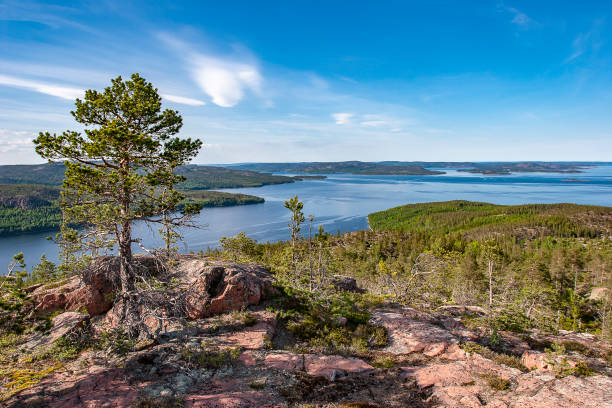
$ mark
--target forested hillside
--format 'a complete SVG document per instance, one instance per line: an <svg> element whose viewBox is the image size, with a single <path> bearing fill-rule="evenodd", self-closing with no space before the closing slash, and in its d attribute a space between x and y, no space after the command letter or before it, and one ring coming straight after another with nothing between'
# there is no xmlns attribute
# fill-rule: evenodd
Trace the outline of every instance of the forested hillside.
<svg viewBox="0 0 612 408"><path fill-rule="evenodd" d="M571 204L534 204L510 206L468 201L449 201L406 205L371 214L367 217L373 230L401 230L407 232L427 232L431 234L450 233L463 233L475 238L479 238L493 232L500 234L510 234L517 238L549 236L568 237L588 237L592 238L612 235L612 211L610 207L590 206Z"/></svg>
<svg viewBox="0 0 612 408"><path fill-rule="evenodd" d="M310 240L299 240L295 245L295 265L290 265L291 242L258 244L243 236L221 242L229 253L238 253L241 258L264 263L282 274L295 268L304 272L303 280L311 270L315 279L322 274L337 274L355 276L370 292L391 297L416 307L430 310L446 304L475 305L491 310L490 320L486 323L490 328L518 332L535 328L546 331L562 329L598 333L607 338L612 338L612 242L610 236L612 229L612 208L564 204L507 206L461 201L407 205L372 214L368 217L373 231L359 231L336 236L319 232Z"/></svg>
<svg viewBox="0 0 612 408"><path fill-rule="evenodd" d="M0 184L0 236L12 235L22 233L51 231L58 230L62 221L59 199L60 195L60 188L55 186L49 186L33 184ZM239 205L255 204L264 202L264 198L243 194L236 194L205 190L184 191L185 199L178 207L182 208L185 204L201 204L205 207L221 207Z"/></svg>

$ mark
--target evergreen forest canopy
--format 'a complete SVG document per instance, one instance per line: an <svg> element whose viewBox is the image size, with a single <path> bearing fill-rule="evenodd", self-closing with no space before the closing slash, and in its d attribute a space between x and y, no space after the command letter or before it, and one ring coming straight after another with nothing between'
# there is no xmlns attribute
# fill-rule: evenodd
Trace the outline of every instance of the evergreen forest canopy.
<svg viewBox="0 0 612 408"><path fill-rule="evenodd" d="M243 235L222 240L222 249L209 254L244 261L259 262L269 266L281 279L298 280L302 286L317 285L323 277L337 274L355 277L371 293L387 297L428 311L447 304L483 306L492 313L484 324L491 329L518 332L535 329L550 333L562 329L595 333L612 340L612 207L558 204L506 206L466 201L451 201L407 205L372 214L368 217L372 230L333 236L320 230L313 235L310 226L306 238L276 243L258 243ZM295 219L296 206L288 206L292 212L291 219Z"/></svg>
<svg viewBox="0 0 612 408"><path fill-rule="evenodd" d="M60 203L60 187L31 184L0 184L0 237L26 233L58 231L62 223ZM211 207L220 207L255 204L264 202L263 198L251 195L204 190L181 191L185 198L178 206L178 210L189 204L198 204L206 208Z"/></svg>

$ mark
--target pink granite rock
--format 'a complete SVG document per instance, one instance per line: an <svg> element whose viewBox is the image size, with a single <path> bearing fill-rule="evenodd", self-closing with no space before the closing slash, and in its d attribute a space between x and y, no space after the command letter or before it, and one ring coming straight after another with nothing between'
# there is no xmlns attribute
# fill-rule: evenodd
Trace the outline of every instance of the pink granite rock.
<svg viewBox="0 0 612 408"><path fill-rule="evenodd" d="M267 355L264 361L265 366L292 371L304 371L310 375L315 376L322 376L332 380L340 373L364 373L375 368L358 358L350 358L334 355L330 355L298 354L286 352L274 352Z"/></svg>
<svg viewBox="0 0 612 408"><path fill-rule="evenodd" d="M273 285L272 277L267 269L260 265L252 264L239 264L215 262L193 259L183 263L178 269L176 274L187 286L186 303L187 315L191 318L199 318L211 316L234 310L238 310L251 305L256 305L267 296L275 292Z"/></svg>
<svg viewBox="0 0 612 408"><path fill-rule="evenodd" d="M383 351L395 354L407 354L415 352L422 352L429 357L433 357L441 354L451 346L458 343L458 340L448 331L425 320L419 320L419 312L408 309L401 309L393 311L379 311L374 313L370 321L371 324L380 325L386 328L389 336L389 344Z"/></svg>

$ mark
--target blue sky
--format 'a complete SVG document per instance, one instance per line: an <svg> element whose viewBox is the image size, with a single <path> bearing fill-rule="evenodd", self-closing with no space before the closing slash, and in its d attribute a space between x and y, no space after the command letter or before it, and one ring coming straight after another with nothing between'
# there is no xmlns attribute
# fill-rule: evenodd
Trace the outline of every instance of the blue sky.
<svg viewBox="0 0 612 408"><path fill-rule="evenodd" d="M612 2L602 1L274 1L174 2L124 1L44 2L0 0L0 164L40 162L30 143L40 130L78 129L69 113L77 97L88 88L101 89L114 77L139 72L158 87L167 106L179 110L184 118L183 136L199 137L206 143L195 163L222 163L256 161L417 160L480 161L503 160L612 160L612 55L610 40Z"/></svg>

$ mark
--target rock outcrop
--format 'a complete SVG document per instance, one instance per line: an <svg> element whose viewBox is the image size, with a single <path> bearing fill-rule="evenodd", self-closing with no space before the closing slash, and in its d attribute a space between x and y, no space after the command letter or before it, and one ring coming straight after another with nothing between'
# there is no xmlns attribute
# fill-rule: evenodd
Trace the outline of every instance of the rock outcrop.
<svg viewBox="0 0 612 408"><path fill-rule="evenodd" d="M61 282L49 285L44 285L34 290L31 295L31 299L33 300L36 313L41 314L50 314L57 311L73 311L86 310L91 316L103 314L109 310L113 304L112 297L113 288L109 281L105 279L102 275L98 275L91 283L86 283L79 277L75 276L67 279Z"/></svg>
<svg viewBox="0 0 612 408"><path fill-rule="evenodd" d="M460 320L464 315L482 315L485 311L469 306L443 307L433 314L391 303L371 311L369 324L386 328L388 344L381 348L342 350L336 354L326 354L327 349L301 349L302 345L274 349L287 331L282 320L260 303L275 293L272 276L266 268L253 264L240 264L185 256L166 277L173 280L172 295L184 300L187 321L169 319L161 335L132 349L127 355L119 357L94 348L82 353L76 360L56 369L3 403L10 408L26 406L40 407L161 406L210 407L278 407L310 405L320 407L450 407L541 408L612 407L612 372L608 371L612 346L591 335L563 332L556 335L516 334L500 331L494 348L484 330L468 330ZM68 279L55 288L41 286L30 291L41 313L85 307L100 315L107 306L99 298L107 299L113 285L102 273L89 275L87 283L76 278ZM78 328L105 324L112 320L113 312L107 312L105 320L73 311L55 316L49 332L32 339L25 349L34 354ZM345 318L336 325L344 330L352 329ZM555 353L545 349L558 342ZM349 283L343 287L354 291L356 284ZM149 269L154 275L156 266L149 262Z"/></svg>
<svg viewBox="0 0 612 408"><path fill-rule="evenodd" d="M260 265L252 264L238 264L218 262L212 262L194 259L182 263L177 269L175 275L182 283L187 292L185 299L187 317L194 319L207 317L224 313L233 310L238 310L253 305L257 305L261 301L275 292L272 279L269 270Z"/></svg>

